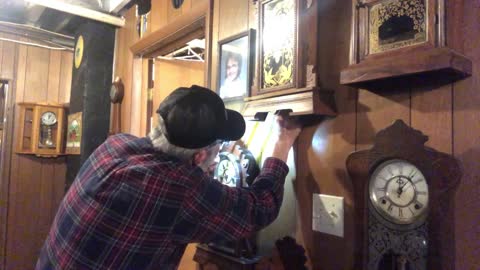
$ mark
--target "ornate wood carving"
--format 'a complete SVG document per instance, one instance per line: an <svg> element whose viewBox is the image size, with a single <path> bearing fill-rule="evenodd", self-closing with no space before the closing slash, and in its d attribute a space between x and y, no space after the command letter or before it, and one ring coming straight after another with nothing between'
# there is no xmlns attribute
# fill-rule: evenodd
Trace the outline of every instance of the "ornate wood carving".
<svg viewBox="0 0 480 270"><path fill-rule="evenodd" d="M402 120L397 120L393 125L377 133L374 145L371 149L352 153L347 159L346 166L354 187L355 215L355 243L357 252L355 256L355 269L369 269L368 255L367 253L369 245L378 244L375 237L368 239L368 225L376 226L370 214L368 195L368 184L370 175L381 162L391 159L403 159L415 165L424 175L429 187L430 204L426 225L428 236L428 256L427 269L433 270L444 269L454 269L454 262L446 260L448 254L455 252L454 245L453 195L461 177L461 167L454 157L425 146L428 138L419 131L409 127ZM393 239L386 234L381 234L384 239Z"/></svg>

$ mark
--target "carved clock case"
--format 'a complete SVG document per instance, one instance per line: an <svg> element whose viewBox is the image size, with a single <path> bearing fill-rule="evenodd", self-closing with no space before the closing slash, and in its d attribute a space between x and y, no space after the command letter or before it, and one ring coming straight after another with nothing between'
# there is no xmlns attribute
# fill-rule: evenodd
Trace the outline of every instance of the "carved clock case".
<svg viewBox="0 0 480 270"><path fill-rule="evenodd" d="M454 261L451 257L454 252L454 211L453 202L455 190L460 181L461 171L459 164L454 157L425 146L429 138L419 131L409 127L402 120L397 120L394 124L379 132L371 149L353 153L347 158L346 166L354 187L355 213L355 243L357 252L355 256L355 269L376 270L431 270L454 269Z"/></svg>

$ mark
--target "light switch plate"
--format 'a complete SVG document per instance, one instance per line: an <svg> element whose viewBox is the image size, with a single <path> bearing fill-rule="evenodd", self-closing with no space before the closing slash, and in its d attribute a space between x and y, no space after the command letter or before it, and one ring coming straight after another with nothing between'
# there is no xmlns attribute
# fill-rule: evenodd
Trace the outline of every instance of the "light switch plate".
<svg viewBox="0 0 480 270"><path fill-rule="evenodd" d="M321 194L313 194L313 198L312 229L316 231L341 237L345 236L344 235L344 198L336 196Z"/></svg>

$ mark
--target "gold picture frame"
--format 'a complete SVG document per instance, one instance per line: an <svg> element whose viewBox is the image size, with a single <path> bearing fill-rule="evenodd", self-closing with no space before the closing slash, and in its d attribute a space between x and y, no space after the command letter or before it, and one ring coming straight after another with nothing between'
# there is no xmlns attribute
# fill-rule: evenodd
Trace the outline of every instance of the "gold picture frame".
<svg viewBox="0 0 480 270"><path fill-rule="evenodd" d="M82 112L72 114L68 115L67 135L66 142L66 154L77 155L81 154L81 148L82 126Z"/></svg>
<svg viewBox="0 0 480 270"><path fill-rule="evenodd" d="M259 31L259 39L258 72L257 71L259 92L266 92L292 88L296 88L297 78L297 23L298 5L297 0L268 0L260 2Z"/></svg>

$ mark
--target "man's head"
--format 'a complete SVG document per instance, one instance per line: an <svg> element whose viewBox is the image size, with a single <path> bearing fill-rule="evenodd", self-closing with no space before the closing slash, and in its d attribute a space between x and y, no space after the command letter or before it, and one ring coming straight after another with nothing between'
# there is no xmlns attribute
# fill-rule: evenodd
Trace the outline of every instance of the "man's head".
<svg viewBox="0 0 480 270"><path fill-rule="evenodd" d="M219 142L225 140L232 141L240 139L243 135L245 131L245 123L243 118L238 112L226 109L222 100L217 94L210 90L199 86L194 85L189 88L181 87L172 92L160 105L157 111L159 120L159 124L149 135L155 147L162 151L175 156L183 160L191 160L194 164L199 166L205 170L210 164L205 163L212 162L218 152L220 146Z"/></svg>
<svg viewBox="0 0 480 270"><path fill-rule="evenodd" d="M240 54L231 52L227 54L226 69L226 78L231 81L235 80L239 77L242 66L242 57Z"/></svg>

